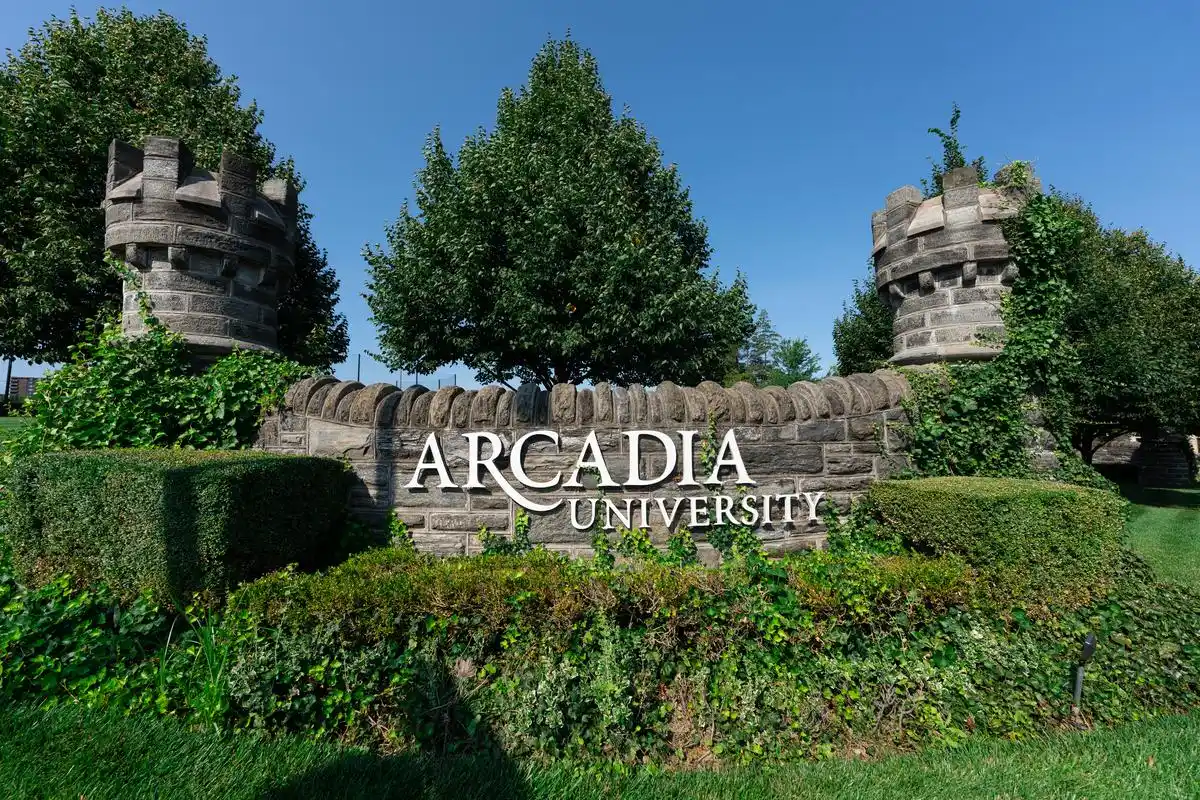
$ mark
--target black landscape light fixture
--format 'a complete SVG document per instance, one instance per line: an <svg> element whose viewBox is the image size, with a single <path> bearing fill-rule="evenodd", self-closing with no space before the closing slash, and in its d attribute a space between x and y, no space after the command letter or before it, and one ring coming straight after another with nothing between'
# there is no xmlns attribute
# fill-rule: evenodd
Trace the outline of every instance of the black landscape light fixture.
<svg viewBox="0 0 1200 800"><path fill-rule="evenodd" d="M1073 699L1073 712L1078 713L1081 703L1085 666L1093 658L1097 642L1095 634L1089 633L1083 640L1080 654L1076 666Z"/></svg>

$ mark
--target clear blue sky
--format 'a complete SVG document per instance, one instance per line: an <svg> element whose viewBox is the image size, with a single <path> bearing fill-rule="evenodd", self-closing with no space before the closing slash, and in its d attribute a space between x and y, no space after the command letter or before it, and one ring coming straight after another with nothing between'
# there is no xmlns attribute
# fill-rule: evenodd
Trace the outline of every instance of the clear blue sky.
<svg viewBox="0 0 1200 800"><path fill-rule="evenodd" d="M211 55L267 113L263 131L283 155L292 154L308 180L305 201L317 212L313 230L342 278L342 307L351 322L352 356L337 374L353 378L356 353L377 345L364 300L363 243L380 241L411 189L424 137L438 124L452 147L478 126L491 126L501 88L523 84L531 58L549 36L571 35L596 55L607 91L645 124L690 187L696 211L708 222L714 262L726 279L743 270L756 300L785 336L805 336L829 364L832 358L831 327L855 278L864 275L870 248L870 214L891 190L925 177L938 143L925 129L946 123L952 100L964 107L960 133L969 158L982 153L993 167L1015 158L1031 159L1044 182L1084 196L1108 224L1144 228L1194 266L1200 261L1196 176L1200 169L1200 5L1194 2L1007 2L669 3L650 0L435 2L257 0L129 3L138 13L165 9L208 38ZM31 25L69 11L70 2L0 0L0 48L18 48ZM363 382L398 379L364 356ZM14 375L41 372L18 365Z"/></svg>

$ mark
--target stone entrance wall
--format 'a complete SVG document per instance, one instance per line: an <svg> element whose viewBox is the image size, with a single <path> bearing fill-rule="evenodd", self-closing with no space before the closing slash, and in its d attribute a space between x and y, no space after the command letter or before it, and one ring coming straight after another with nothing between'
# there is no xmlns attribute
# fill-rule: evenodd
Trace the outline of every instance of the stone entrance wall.
<svg viewBox="0 0 1200 800"><path fill-rule="evenodd" d="M509 449L517 438L532 430L555 430L562 437L558 450L545 440L530 448L523 462L530 475L543 479L561 470L568 477L586 436L593 430L615 481L622 482L629 471L626 430L658 430L673 436L679 431L696 430L703 436L711 413L720 436L733 428L746 469L757 484L751 493L781 495L824 491L820 512L830 503L843 508L872 481L886 476L904 463L898 433L888 424L903 418L900 402L908 387L899 373L884 371L762 389L743 383L727 389L709 381L693 388L664 383L651 390L640 387L558 385L551 393L530 384L515 390L493 386L474 391L452 386L434 391L320 378L301 381L288 394L284 411L266 419L257 446L269 451L346 458L359 478L351 498L352 511L367 522L382 523L391 507L409 527L419 548L446 555L479 552L478 529L511 532L516 506L490 479L484 490L439 489L435 475L427 474L425 490L406 489L430 432L437 434L451 475L460 486L467 480L467 443L462 434L473 431L494 431ZM580 556L590 553L591 532L574 530L566 505L545 515L531 513L530 538L551 548ZM758 530L769 551L781 552L821 544L824 528L801 514L796 524L764 526ZM606 489L607 498L666 498L704 494L704 489L677 487L678 471L660 484L635 492ZM665 451L643 444L640 460L642 474L655 475L665 468ZM523 490L530 498L598 497L597 490L559 488L539 494ZM652 525L651 537L661 543L670 531ZM502 474L516 486L510 466L500 460Z"/></svg>

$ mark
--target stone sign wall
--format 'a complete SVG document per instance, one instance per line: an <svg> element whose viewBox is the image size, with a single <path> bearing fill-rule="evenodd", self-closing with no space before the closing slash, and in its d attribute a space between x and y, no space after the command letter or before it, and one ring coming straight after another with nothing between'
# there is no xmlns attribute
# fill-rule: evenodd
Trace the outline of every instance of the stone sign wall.
<svg viewBox="0 0 1200 800"><path fill-rule="evenodd" d="M497 533L510 533L519 505L483 469L482 488L468 488L471 440L495 434L504 446L495 463L500 476L541 507L564 500L549 513L529 512L531 540L578 556L590 553L591 531L580 528L594 499L598 514L606 511L605 500L630 513L637 528L639 508L649 508L651 537L659 542L682 523L703 543L703 528L689 525L689 509L679 501L713 492L687 480L689 471L702 478L698 450L712 416L719 445L732 430L736 454L753 484L743 490L759 498L772 522L756 526L768 550L778 552L817 545L825 538L823 524L810 520L804 492L822 513L830 503L843 508L869 484L903 465L898 434L889 423L902 419L900 400L908 388L899 373L883 371L760 390L745 382L728 389L710 381L693 388L664 383L650 390L639 387L558 385L551 392L529 384L515 391L495 385L474 391L452 386L435 391L321 378L304 380L289 391L283 411L266 419L257 446L270 451L347 458L359 480L350 500L353 512L368 522L382 523L391 507L408 526L419 548L443 554L479 553L478 531L482 525ZM626 484L630 477L658 477L667 467L668 451L652 431L666 436L681 454L677 468L657 484L599 490L596 474L586 474L577 486L567 485L592 436L614 483ZM430 464L429 435L433 434L454 487L443 488L437 470L430 467L413 482L420 463ZM734 495L735 468L722 471L723 494ZM660 509L679 511L667 526ZM510 461L517 444L525 457Z"/></svg>

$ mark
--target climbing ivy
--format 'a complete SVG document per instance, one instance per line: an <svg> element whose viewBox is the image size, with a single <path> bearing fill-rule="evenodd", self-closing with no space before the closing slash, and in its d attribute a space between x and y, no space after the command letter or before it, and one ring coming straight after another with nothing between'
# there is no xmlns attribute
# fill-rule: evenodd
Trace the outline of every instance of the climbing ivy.
<svg viewBox="0 0 1200 800"><path fill-rule="evenodd" d="M948 130L932 127L927 130L939 139L943 151L941 163L931 161L931 179L921 181L926 199L943 193L943 177L952 170L968 166L964 150L958 138L958 125L961 115L961 110L957 103L953 103ZM980 174L980 181L986 180L987 172L984 159L981 155L969 163Z"/></svg>
<svg viewBox="0 0 1200 800"><path fill-rule="evenodd" d="M1076 365L1076 354L1065 333L1065 322L1073 295L1071 287L1080 268L1082 227L1063 198L1032 192L1018 215L1004 222L1004 232L1017 276L1000 309L1006 327L1002 351L986 363L946 365L906 371L913 394L907 402L909 421L904 427L913 472L925 475L984 475L1002 477L1039 477L1097 486L1109 485L1068 446L1073 419L1064 379ZM1044 430L1058 465L1053 467L1040 466L1032 462L1030 450ZM1021 182L1018 191L1031 192L1024 166L997 175Z"/></svg>

